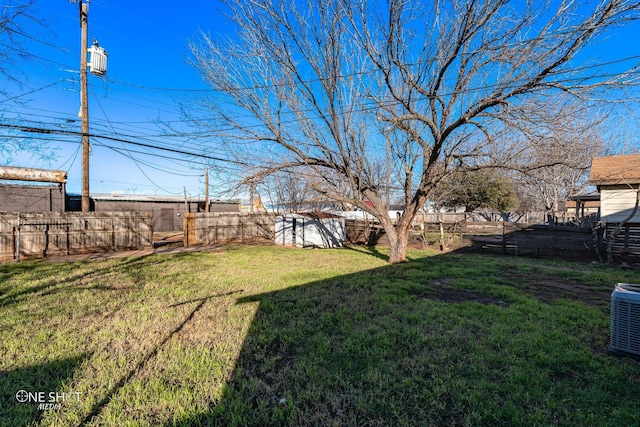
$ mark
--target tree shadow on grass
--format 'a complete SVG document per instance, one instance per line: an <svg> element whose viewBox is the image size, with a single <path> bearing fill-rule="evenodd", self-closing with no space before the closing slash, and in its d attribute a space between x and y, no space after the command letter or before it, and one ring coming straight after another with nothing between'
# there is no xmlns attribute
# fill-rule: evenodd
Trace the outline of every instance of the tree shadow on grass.
<svg viewBox="0 0 640 427"><path fill-rule="evenodd" d="M243 292L242 289L227 292L227 293L211 295L196 299L185 301L171 305L168 308L178 307L186 304L198 303L180 323L172 330L149 352L130 370L122 376L98 402L94 404L90 411L80 422L78 426L84 426L93 422L110 402L115 395L139 372L144 368L149 361L153 359L167 342L182 330L204 306L207 303L211 300Z"/></svg>
<svg viewBox="0 0 640 427"><path fill-rule="evenodd" d="M13 426L24 426L37 424L43 416L43 411L38 409L39 403L57 402L63 405L71 405L79 398L75 395L68 395L67 402L61 395L61 386L72 377L75 370L89 355L82 354L77 356L38 364L23 368L0 372L0 421L0 425ZM30 397L23 393L30 393ZM72 389L65 392L73 392Z"/></svg>
<svg viewBox="0 0 640 427"><path fill-rule="evenodd" d="M377 246L355 245L345 246L345 250L350 250L361 253L364 253L385 261L388 261L389 257L388 255L381 252Z"/></svg>
<svg viewBox="0 0 640 427"><path fill-rule="evenodd" d="M471 350L464 349L466 337L442 335L431 330L434 325L422 316L434 304L427 297L435 292L429 279L416 280L416 274L429 268L431 261L422 260L400 265L393 265L274 292L238 299L237 304L260 303L232 376L219 403L201 416L186 418L170 425L261 425L390 425L407 424L428 425L445 420L431 415L436 396L427 386L440 371L441 356L429 357L438 353L443 341L449 339L465 353ZM450 398L444 396L439 404L448 406Z"/></svg>
<svg viewBox="0 0 640 427"><path fill-rule="evenodd" d="M260 303L222 398L202 413L167 423L172 426L211 425L227 426L312 425L504 425L587 424L599 414L617 413L611 424L640 421L636 408L639 367L626 365L627 373L617 377L605 368L611 365L607 357L576 341L575 335L585 328L577 313L571 324L560 311L518 291L499 290L493 293L487 288L467 289L456 282L474 272L460 269L464 261L454 255L427 258L238 299L237 304ZM498 264L484 268L483 274L500 275Z"/></svg>

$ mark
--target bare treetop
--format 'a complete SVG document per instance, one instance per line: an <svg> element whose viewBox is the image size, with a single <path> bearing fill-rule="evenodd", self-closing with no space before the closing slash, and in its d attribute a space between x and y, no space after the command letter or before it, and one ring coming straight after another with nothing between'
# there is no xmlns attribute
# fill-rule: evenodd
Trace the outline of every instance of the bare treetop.
<svg viewBox="0 0 640 427"><path fill-rule="evenodd" d="M637 84L638 66L612 74L604 63L578 61L578 53L613 27L629 24L639 18L639 1L603 1L589 5L572 1L533 1L457 0L425 2L407 0L383 2L340 0L298 2L293 0L233 1L228 2L238 31L234 38L218 39L203 34L201 45L193 45L196 66L219 95L207 100L212 116L206 124L216 128L229 151L251 164L242 179L256 180L282 169L297 174L321 194L369 212L381 221L391 244L391 262L404 261L407 238L411 222L435 185L448 173L488 167L537 168L565 161L560 155L527 159L531 142L555 128L546 124L568 118L568 105L605 98L615 100L619 89ZM395 223L389 218L386 207L390 191L404 199L404 214Z"/></svg>

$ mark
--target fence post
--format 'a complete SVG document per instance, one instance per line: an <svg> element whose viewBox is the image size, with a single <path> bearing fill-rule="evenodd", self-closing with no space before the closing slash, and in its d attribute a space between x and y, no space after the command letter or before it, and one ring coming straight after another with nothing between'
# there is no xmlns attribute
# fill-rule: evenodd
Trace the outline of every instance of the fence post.
<svg viewBox="0 0 640 427"><path fill-rule="evenodd" d="M185 218L184 216L183 220L184 234L185 232L184 239L184 246L189 246L189 222L185 213Z"/></svg>
<svg viewBox="0 0 640 427"><path fill-rule="evenodd" d="M44 236L44 240L43 257L45 257L46 259L49 241L49 224L47 224L45 225Z"/></svg>
<svg viewBox="0 0 640 427"><path fill-rule="evenodd" d="M440 249L443 253L445 250L444 230L443 222L444 218L444 213L441 220L440 216L440 212L438 215L438 219L440 232Z"/></svg>
<svg viewBox="0 0 640 427"><path fill-rule="evenodd" d="M16 259L16 228L14 225L12 228L12 251L13 259Z"/></svg>
<svg viewBox="0 0 640 427"><path fill-rule="evenodd" d="M65 227L66 243L66 254L69 255L70 253L70 227L68 223Z"/></svg>
<svg viewBox="0 0 640 427"><path fill-rule="evenodd" d="M20 260L20 247L21 233L21 229L20 220L18 223L17 230L16 249L15 258L18 263Z"/></svg>
<svg viewBox="0 0 640 427"><path fill-rule="evenodd" d="M115 226L113 217L112 219L111 217L111 247L112 251L115 251L116 249L115 227Z"/></svg>
<svg viewBox="0 0 640 427"><path fill-rule="evenodd" d="M502 225L502 253L505 254L507 253L506 246L506 236L505 223L503 220Z"/></svg>

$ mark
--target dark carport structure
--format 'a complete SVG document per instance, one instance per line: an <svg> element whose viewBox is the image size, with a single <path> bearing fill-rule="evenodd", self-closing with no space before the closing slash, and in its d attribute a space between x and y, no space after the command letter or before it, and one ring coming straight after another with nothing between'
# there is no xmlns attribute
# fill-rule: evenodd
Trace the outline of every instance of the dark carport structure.
<svg viewBox="0 0 640 427"><path fill-rule="evenodd" d="M64 212L66 208L66 187L67 175L66 171L39 169L5 166L0 166L0 212Z"/></svg>

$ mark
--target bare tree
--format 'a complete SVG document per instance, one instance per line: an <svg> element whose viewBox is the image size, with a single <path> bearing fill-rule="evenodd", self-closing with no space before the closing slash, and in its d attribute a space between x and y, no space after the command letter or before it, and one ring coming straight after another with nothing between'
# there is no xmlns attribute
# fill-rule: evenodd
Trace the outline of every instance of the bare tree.
<svg viewBox="0 0 640 427"><path fill-rule="evenodd" d="M311 198L309 186L305 180L290 173L275 173L269 177L266 185L270 199L274 206L277 212L299 212L308 204Z"/></svg>
<svg viewBox="0 0 640 427"><path fill-rule="evenodd" d="M344 206L340 206L334 201L313 190L310 176L303 176L296 174L285 172L276 172L265 178L262 182L261 188L265 189L274 211L279 212L301 212L307 210L340 209L344 210Z"/></svg>
<svg viewBox="0 0 640 427"><path fill-rule="evenodd" d="M0 121L4 122L8 120L12 122L20 121L20 114L15 111L13 107L27 105L23 97L40 89L25 91L18 94L10 94L5 84L10 83L22 90L29 77L22 71L22 65L27 61L36 59L29 49L30 41L38 41L49 45L48 42L38 39L38 32L44 28L44 20L34 13L36 0L5 0L0 7L0 74L4 79L0 86ZM36 158L45 163L50 163L55 157L55 149L34 138L22 136L22 133L5 126L0 137L0 156L5 164L11 164L18 155L28 153L31 158ZM55 82L44 87L54 86Z"/></svg>
<svg viewBox="0 0 640 427"><path fill-rule="evenodd" d="M554 214L561 210L561 202L566 201L568 197L580 194L587 186L587 172L594 157L605 155L608 149L603 139L601 125L606 118L597 117L592 110L571 105L562 104L553 109L546 109L547 117L537 129L537 136L530 142L527 156L534 164L545 165L536 169L525 171L515 179L519 180L521 196L535 201L536 208Z"/></svg>
<svg viewBox="0 0 640 427"><path fill-rule="evenodd" d="M26 42L35 36L28 31L34 27L41 27L41 22L33 15L34 0L26 1L6 0L0 7L0 73L5 79L19 83L20 81L19 65L24 61L32 58L27 46Z"/></svg>
<svg viewBox="0 0 640 427"><path fill-rule="evenodd" d="M250 163L250 180L282 170L313 172L312 187L326 196L369 212L381 222L390 241L390 263L404 262L411 222L436 184L452 170L510 167L525 171L561 161L528 157L540 116L536 113L559 95L579 100L612 97L615 89L637 83L637 68L610 76L603 63L581 63L576 55L609 29L638 19L639 1L601 1L589 7L578 1L447 0L427 2L408 0L371 1L367 0L334 0L301 2L292 0L227 1L237 32L233 38L216 38L203 34L201 43L193 46L194 62L211 86L220 94L208 101L212 121L230 153ZM390 219L386 207L388 167L403 193L404 211L398 219Z"/></svg>

